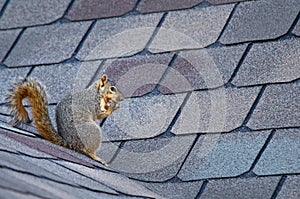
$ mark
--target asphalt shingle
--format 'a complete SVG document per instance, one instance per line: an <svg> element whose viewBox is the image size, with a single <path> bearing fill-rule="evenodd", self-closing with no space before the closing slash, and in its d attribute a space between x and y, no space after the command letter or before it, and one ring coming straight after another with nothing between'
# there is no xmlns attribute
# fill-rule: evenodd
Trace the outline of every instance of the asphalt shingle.
<svg viewBox="0 0 300 199"><path fill-rule="evenodd" d="M101 63L99 60L94 62L82 62L66 63L50 65L46 65L37 67L36 66L30 75L30 77L36 79L44 85L46 89L48 96L48 103L58 103L66 94L79 91L83 89L88 85L92 78L94 73L96 72L98 68ZM54 85L53 82L57 82Z"/></svg>
<svg viewBox="0 0 300 199"><path fill-rule="evenodd" d="M99 18L105 18L109 17L120 16L132 10L136 4L137 0L123 0L120 4L120 1L116 0L112 0L108 1L104 0L78 0L76 1L75 1L66 17L71 20L73 21L79 20L83 20Z"/></svg>
<svg viewBox="0 0 300 199"><path fill-rule="evenodd" d="M262 177L260 178L235 179L213 180L209 182L202 195L201 194L201 198L206 199L227 199L234 198L253 199L251 198L262 199L271 198L274 191L281 177Z"/></svg>
<svg viewBox="0 0 300 199"><path fill-rule="evenodd" d="M103 184L100 183L79 173L73 171L68 168L66 168L51 161L40 159L33 158L22 156L20 158L33 164L36 165L37 168L41 168L47 171L47 172L42 175L47 177L51 175L55 175L61 180L58 180L59 182L63 180L64 182L68 182L68 184L73 184L78 186L82 186L87 188L103 192L115 194L117 193L116 191ZM35 173L35 170L32 170L32 173Z"/></svg>
<svg viewBox="0 0 300 199"><path fill-rule="evenodd" d="M250 88L220 88L215 90L203 91L199 91L193 92L183 109L180 116L178 120L172 128L172 132L176 134L205 133L209 133L228 132L233 130L241 126L249 111L252 105L255 100L260 88L258 87L254 87Z"/></svg>
<svg viewBox="0 0 300 199"><path fill-rule="evenodd" d="M96 170L76 164L64 162L57 162L57 163L69 168L74 171L79 172L88 177L93 179L114 189L125 194L136 196L153 197L153 198L158 197L158 195L133 180L129 179L126 177L119 174L107 172L107 171ZM118 183L118 182L122 182L123 183Z"/></svg>
<svg viewBox="0 0 300 199"><path fill-rule="evenodd" d="M300 20L299 20L294 29L293 32L295 35L300 36Z"/></svg>
<svg viewBox="0 0 300 199"><path fill-rule="evenodd" d="M95 162L86 156L77 152L55 145L45 140L22 135L20 135L17 133L13 133L6 131L0 131L8 137L16 142L16 146L18 143L23 144L34 150L48 154L51 156L57 157L61 159L73 162L91 167L92 167ZM29 153L29 151L25 151L24 154Z"/></svg>
<svg viewBox="0 0 300 199"><path fill-rule="evenodd" d="M5 68L1 68L0 71L0 77L1 81L0 88L0 103L3 103L7 101L5 99L8 93L8 89L11 88L12 88L13 83L20 78L25 78L29 71L30 71L30 67L28 67L24 68L13 69Z"/></svg>
<svg viewBox="0 0 300 199"><path fill-rule="evenodd" d="M224 44L228 44L244 42L256 40L274 39L286 34L293 23L298 14L300 9L300 5L298 0L289 0L285 1L279 0L263 0L259 1L254 1L244 2L240 3L232 17L221 38L220 37L220 42Z"/></svg>
<svg viewBox="0 0 300 199"><path fill-rule="evenodd" d="M193 182L178 182L158 183L144 183L144 185L153 191L158 193L162 196L166 198L178 199L189 198L196 198L196 196L198 193L202 184L202 181L197 181Z"/></svg>
<svg viewBox="0 0 300 199"><path fill-rule="evenodd" d="M65 191L57 189L54 187L50 186L45 183L45 181L31 175L26 174L19 172L14 171L3 168L1 171L0 177L1 181L1 186L23 193L32 194L40 197L55 198L60 198L62 197L69 198L67 193ZM5 176L10 176L10 178L5 178ZM2 192L1 194L1 199L2 197Z"/></svg>
<svg viewBox="0 0 300 199"><path fill-rule="evenodd" d="M165 132L172 121L184 99L185 94L180 94L176 95L167 95L169 96L159 95L140 98L134 98L126 99L121 102L122 109L116 111L109 117L107 119L102 127L105 136L108 141L124 140L144 138L150 138L161 134ZM128 115L125 117L123 116Z"/></svg>
<svg viewBox="0 0 300 199"><path fill-rule="evenodd" d="M130 16L122 18L106 19L98 20L84 43L77 56L78 59L83 60L91 60L107 58L120 57L128 56L133 55L143 50L153 33L163 14L152 14L150 15L146 15Z"/></svg>
<svg viewBox="0 0 300 199"><path fill-rule="evenodd" d="M188 136L159 137L151 139L132 141L127 141L121 149L119 153L112 163L111 162L111 167L121 172L125 175L135 179L146 181L155 181L160 182L171 179L176 175L186 156L190 148L196 137L196 135L192 135Z"/></svg>
<svg viewBox="0 0 300 199"><path fill-rule="evenodd" d="M300 184L300 175L296 175L294 176L288 176L285 181L278 195L277 194L277 199L285 199L287 198L292 199L296 199L300 198L300 188L299 190Z"/></svg>
<svg viewBox="0 0 300 199"><path fill-rule="evenodd" d="M38 0L29 0L25 1L13 1L9 2L5 10L0 22L0 29L4 29L36 25L47 24L56 20L63 16L64 13L71 0L54 0L50 1Z"/></svg>
<svg viewBox="0 0 300 199"><path fill-rule="evenodd" d="M143 95L151 92L159 82L168 66L168 65L172 58L172 54L168 54L144 55L139 55L128 58L122 58L114 60L107 60L101 68L98 78L100 78L103 73L107 74L109 79L114 82L122 93L124 97L134 97ZM144 75L147 74L147 76Z"/></svg>
<svg viewBox="0 0 300 199"><path fill-rule="evenodd" d="M6 1L7 0L0 0L0 12L3 7Z"/></svg>
<svg viewBox="0 0 300 199"><path fill-rule="evenodd" d="M300 134L300 128L296 129L291 129L277 130L274 136L268 145L266 149L260 158L254 169L254 172L259 175L264 175L290 173L300 173Z"/></svg>
<svg viewBox="0 0 300 199"><path fill-rule="evenodd" d="M150 45L149 50L156 53L159 52L171 51L183 49L203 48L215 42L222 30L232 10L233 5L226 5L222 6L204 8L200 8L192 10L176 11L168 13L168 14L154 39Z"/></svg>
<svg viewBox="0 0 300 199"><path fill-rule="evenodd" d="M300 82L298 81L294 83L274 85L268 85L263 95L255 109L247 125L249 127L252 129L263 129L270 128L287 127L300 126L299 120L300 116L300 104L299 100L300 92Z"/></svg>
<svg viewBox="0 0 300 199"><path fill-rule="evenodd" d="M56 181L63 182L67 183L67 181L59 176L55 174L51 173L45 168L37 166L32 160L34 160L34 158L27 157L2 151L0 151L1 162L1 166L2 166L23 172L29 172L36 175L46 177ZM40 160L43 161L49 162L51 161L45 160Z"/></svg>
<svg viewBox="0 0 300 199"><path fill-rule="evenodd" d="M8 52L10 48L16 39L19 34L21 30L16 29L14 30L0 31L0 41L1 45L0 48L0 60L3 60L5 56Z"/></svg>
<svg viewBox="0 0 300 199"><path fill-rule="evenodd" d="M300 38L295 38L291 39L264 43L254 44L250 50L247 56L232 83L238 86L244 86L262 84L271 83L286 82L294 80L300 77L300 67L299 69L300 61Z"/></svg>
<svg viewBox="0 0 300 199"><path fill-rule="evenodd" d="M179 178L185 181L211 178L232 177L240 175L248 171L261 148L264 144L269 134L268 130L259 132L238 132L226 134L211 134L201 135L184 164L178 175Z"/></svg>
<svg viewBox="0 0 300 199"><path fill-rule="evenodd" d="M16 66L33 65L54 63L58 63L67 59L71 57L77 46L86 32L89 27L91 23L89 22L79 22L77 23L63 23L44 26L34 27L26 29L18 42L4 63L10 67Z"/></svg>
<svg viewBox="0 0 300 199"><path fill-rule="evenodd" d="M137 8L138 11L142 13L160 12L164 11L173 10L184 9L193 7L202 2L204 1L202 0L189 0L181 1L163 0L142 0L139 4Z"/></svg>
<svg viewBox="0 0 300 199"><path fill-rule="evenodd" d="M1 133L0 136L0 142L1 148L7 148L5 149L14 152L20 152L33 157L46 158L51 158L55 159L55 157L53 156L40 151L38 151L35 149L31 148L25 144L12 139L12 138L6 136L5 134Z"/></svg>
<svg viewBox="0 0 300 199"><path fill-rule="evenodd" d="M164 78L160 84L159 91L163 93L172 93L183 92L200 89L211 88L215 88L223 85L228 82L242 55L246 48L246 45L240 45L242 46L224 47L218 48L206 49L187 51L181 52L172 65L167 74Z"/></svg>
<svg viewBox="0 0 300 199"><path fill-rule="evenodd" d="M22 193L14 191L10 189L0 188L1 195L2 199L9 199L13 198L26 199L40 199L40 197L34 196L27 193Z"/></svg>
<svg viewBox="0 0 300 199"><path fill-rule="evenodd" d="M244 1L246 0L207 0L209 3L214 4L222 4L231 3Z"/></svg>

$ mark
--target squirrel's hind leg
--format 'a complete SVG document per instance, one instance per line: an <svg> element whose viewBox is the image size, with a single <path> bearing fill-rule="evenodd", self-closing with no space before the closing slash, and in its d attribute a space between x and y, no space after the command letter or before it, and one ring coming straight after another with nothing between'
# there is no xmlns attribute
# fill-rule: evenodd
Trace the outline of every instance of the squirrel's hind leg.
<svg viewBox="0 0 300 199"><path fill-rule="evenodd" d="M108 164L94 153L90 152L86 150L83 151L83 152L94 160L95 160L106 166L108 166Z"/></svg>

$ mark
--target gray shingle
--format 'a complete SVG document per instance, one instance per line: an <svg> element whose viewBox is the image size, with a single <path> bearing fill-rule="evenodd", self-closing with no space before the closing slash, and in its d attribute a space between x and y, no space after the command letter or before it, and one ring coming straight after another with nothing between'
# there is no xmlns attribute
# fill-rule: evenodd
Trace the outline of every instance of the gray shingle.
<svg viewBox="0 0 300 199"><path fill-rule="evenodd" d="M34 196L29 194L17 192L9 189L0 188L1 196L2 199L10 199L14 198L23 199L40 199L40 197Z"/></svg>
<svg viewBox="0 0 300 199"><path fill-rule="evenodd" d="M119 171L125 175L135 179L146 181L164 181L170 179L175 176L183 162L191 146L195 139L196 135L191 135L189 136L158 137L152 139L132 141L127 141L117 156L111 164L111 167Z"/></svg>
<svg viewBox="0 0 300 199"><path fill-rule="evenodd" d="M5 96L6 97L8 93L8 89L12 88L13 83L20 78L25 78L29 71L30 71L30 67L28 67L24 68L13 69L5 68L1 68L0 71L0 77L1 81L0 88L0 103L8 102L5 100Z"/></svg>
<svg viewBox="0 0 300 199"><path fill-rule="evenodd" d="M117 151L119 147L120 143L121 142L103 142L105 143L101 143L100 148L97 152L96 154L102 159L106 162L109 163L112 159L114 155ZM106 138L101 138L104 139Z"/></svg>
<svg viewBox="0 0 300 199"><path fill-rule="evenodd" d="M201 198L206 199L251 199L253 198L258 199L262 199L271 198L272 195L279 181L280 177L263 177L259 178L252 178L240 179L242 178L235 179L231 179L213 180L209 182L204 192L201 196Z"/></svg>
<svg viewBox="0 0 300 199"><path fill-rule="evenodd" d="M247 1L245 0L208 0L209 3L214 4L222 4L231 3L243 1Z"/></svg>
<svg viewBox="0 0 300 199"><path fill-rule="evenodd" d="M300 105L299 97L300 95L300 81L288 84L273 85L267 86L267 87L255 110L254 111L247 125L249 127L252 129L263 129L270 128L287 127L300 126Z"/></svg>
<svg viewBox="0 0 300 199"><path fill-rule="evenodd" d="M60 101L66 94L82 90L88 85L94 74L97 70L101 62L99 60L94 62L84 62L68 63L51 65L35 67L35 68L29 76L40 81L44 85L45 85L48 96L48 103L56 103ZM52 83L55 82L55 84Z"/></svg>
<svg viewBox="0 0 300 199"><path fill-rule="evenodd" d="M300 36L300 20L299 20L294 29L293 32L295 35Z"/></svg>
<svg viewBox="0 0 300 199"><path fill-rule="evenodd" d="M18 172L6 169L1 169L0 180L1 178L1 186L20 192L25 193L37 195L41 197L53 198L57 198L57 199L62 197L69 198L67 193L54 187L52 187L41 181L45 181L31 175L25 174L21 172Z"/></svg>
<svg viewBox="0 0 300 199"><path fill-rule="evenodd" d="M70 19L71 20L83 20L99 18L105 18L117 16L120 16L132 10L136 4L137 0L122 0L124 1L120 2L117 0L109 0L111 1L103 0L78 0L73 3L73 4L70 11L69 12L66 17Z"/></svg>
<svg viewBox="0 0 300 199"><path fill-rule="evenodd" d="M163 93L168 93L173 92L173 93L208 88L215 88L223 85L229 80L241 57L246 48L246 45L239 45L241 46L236 46L216 48L197 50L180 52L179 55L174 62L168 73L160 84L163 86L158 89ZM169 92L165 89L171 90Z"/></svg>
<svg viewBox="0 0 300 199"><path fill-rule="evenodd" d="M300 171L300 128L296 129L277 130L274 136L271 140L266 149L260 158L257 164L254 169L254 172L259 175L265 175L289 173L299 173Z"/></svg>
<svg viewBox="0 0 300 199"><path fill-rule="evenodd" d="M149 48L150 52L158 52L171 51L183 49L203 48L215 42L220 34L225 23L228 18L233 7L233 5L227 5L223 6L204 8L193 10L178 11L170 12L167 16Z"/></svg>
<svg viewBox="0 0 300 199"><path fill-rule="evenodd" d="M55 174L51 173L45 168L41 167L37 165L32 161L34 158L27 157L16 154L9 153L1 151L0 150L1 164L1 165L9 168L23 172L29 172L36 175L40 176L44 176L53 180L54 180L67 183L68 181ZM51 161L46 160L41 160L39 161L44 161L44 163L47 163ZM53 168L51 169L56 169L54 168Z"/></svg>
<svg viewBox="0 0 300 199"><path fill-rule="evenodd" d="M0 0L0 12L3 7L6 1L7 0Z"/></svg>
<svg viewBox="0 0 300 199"><path fill-rule="evenodd" d="M182 1L164 0L152 0L150 1L146 0L142 0L138 5L137 10L142 13L159 12L171 10L177 10L181 9L190 8L197 5L198 4L199 4L204 0L188 0Z"/></svg>
<svg viewBox="0 0 300 199"><path fill-rule="evenodd" d="M279 41L256 44L253 45L237 74L236 78L234 79L232 83L238 86L243 86L261 84L269 83L286 82L291 81L295 79L300 78L300 56L299 58L300 50L300 38L295 38L293 39L283 40Z"/></svg>
<svg viewBox="0 0 300 199"><path fill-rule="evenodd" d="M121 108L115 112L109 117L107 119L102 127L106 140L110 141L119 140L125 140L143 138L150 138L158 135L166 131L168 127L171 123L179 108L183 101L186 94L179 94L175 95L159 95L140 98L132 98L126 99L120 103Z"/></svg>
<svg viewBox="0 0 300 199"><path fill-rule="evenodd" d="M9 50L15 40L20 32L21 31L17 29L15 30L0 31L0 44L1 42L0 51L0 61L4 59L5 56Z"/></svg>
<svg viewBox="0 0 300 199"><path fill-rule="evenodd" d="M1 144L4 149L14 152L18 151L19 152L29 155L33 157L46 158L56 158L53 156L40 151L31 148L23 143L17 141L4 135L2 132L0 135L0 146Z"/></svg>
<svg viewBox="0 0 300 199"><path fill-rule="evenodd" d="M152 14L150 15L146 15L130 16L122 18L105 19L99 20L97 22L87 38L77 56L78 59L83 60L91 60L107 58L118 57L122 57L126 56L133 55L143 50L148 41L152 35L159 21L163 14Z"/></svg>
<svg viewBox="0 0 300 199"><path fill-rule="evenodd" d="M116 192L112 189L111 189L107 186L96 181L92 179L72 171L69 169L61 166L51 161L40 159L33 158L22 156L21 155L19 159L29 162L32 164L36 165L37 168L41 168L47 171L47 172L42 175L47 177L49 176L57 176L59 180L58 179L59 182L63 181L75 186L80 186L95 190L104 192L109 193L116 194ZM28 170L26 171L35 174L35 170ZM53 179L53 177L49 178Z"/></svg>
<svg viewBox="0 0 300 199"><path fill-rule="evenodd" d="M76 48L89 27L91 23L89 22L79 22L77 23L63 23L44 26L34 27L26 29L22 36L4 63L11 67L15 66L34 65L42 64L57 63L65 60L71 57L73 52Z"/></svg>
<svg viewBox="0 0 300 199"><path fill-rule="evenodd" d="M70 169L80 173L97 181L101 183L106 185L111 188L125 194L136 196L151 197L156 198L159 196L146 188L137 182L119 174L113 173L108 172L103 170L97 170L86 167L80 165L67 162L57 162L57 163L67 167Z"/></svg>
<svg viewBox="0 0 300 199"><path fill-rule="evenodd" d="M8 4L2 17L0 23L0 29L5 29L10 28L30 26L50 23L60 18L64 13L71 0L54 0L50 1L38 0L29 0L25 1L12 1Z"/></svg>
<svg viewBox="0 0 300 199"><path fill-rule="evenodd" d="M283 185L279 193L276 198L279 199L287 199L285 198L292 199L299 199L300 197L300 175L297 175L293 176L288 176Z"/></svg>
<svg viewBox="0 0 300 199"><path fill-rule="evenodd" d="M287 33L298 13L299 13L300 5L298 0L289 0L285 1L279 0L262 0L260 1L254 1L244 2L240 3L237 9L224 32L220 40L224 44L236 43L257 40L274 39Z"/></svg>
<svg viewBox="0 0 300 199"><path fill-rule="evenodd" d="M171 53L164 53L166 54L144 55L137 55L132 57L115 59L105 61L104 65L102 66L100 71L97 75L97 79L100 78L103 73L107 74L109 79L113 81L117 86L120 90L125 98L127 97L142 96L153 91L156 85L157 85L168 66L168 65L172 58L173 54Z"/></svg>
<svg viewBox="0 0 300 199"><path fill-rule="evenodd" d="M172 132L176 134L186 134L203 132L207 133L211 133L228 132L237 128L241 126L255 99L259 91L259 87L253 87L251 88L226 88L228 89L220 88L215 90L203 91L199 91L193 92L182 111L181 115L180 115L178 120L172 128Z"/></svg>
<svg viewBox="0 0 300 199"><path fill-rule="evenodd" d="M179 178L185 181L211 178L230 177L237 176L248 171L268 136L269 132L267 131L263 131L259 132L238 132L226 134L207 134L200 137L183 166L178 175Z"/></svg>
<svg viewBox="0 0 300 199"><path fill-rule="evenodd" d="M194 182L178 182L150 183L143 183L144 185L153 191L158 193L162 196L166 198L178 199L189 198L195 198L199 191L202 184L202 181L196 181Z"/></svg>

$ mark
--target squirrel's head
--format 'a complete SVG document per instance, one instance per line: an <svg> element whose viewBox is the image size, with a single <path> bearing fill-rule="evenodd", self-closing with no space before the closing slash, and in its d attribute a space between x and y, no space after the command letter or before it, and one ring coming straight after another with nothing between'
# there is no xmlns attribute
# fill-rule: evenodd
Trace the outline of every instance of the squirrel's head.
<svg viewBox="0 0 300 199"><path fill-rule="evenodd" d="M113 83L109 81L107 75L105 74L103 74L99 81L97 83L97 88L103 95L103 96L106 100L106 102L113 102L116 104L116 108L120 107L119 106L118 102L122 101L124 98L122 94L119 90Z"/></svg>

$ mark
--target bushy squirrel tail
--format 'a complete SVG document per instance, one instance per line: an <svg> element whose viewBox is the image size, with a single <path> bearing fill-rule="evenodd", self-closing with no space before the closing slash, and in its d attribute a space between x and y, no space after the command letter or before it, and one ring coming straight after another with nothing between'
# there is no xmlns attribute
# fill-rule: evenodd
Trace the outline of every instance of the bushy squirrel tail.
<svg viewBox="0 0 300 199"><path fill-rule="evenodd" d="M23 80L15 83L12 89L10 89L7 98L10 104L12 113L14 115L14 119L18 122L28 122L29 118L28 114L22 102L23 99L28 98L30 104L32 109L33 120L36 126L39 133L47 140L53 143L58 145L65 146L65 143L62 137L58 134L50 120L48 109L48 103L46 93L44 87L38 82L33 79L26 79L28 80Z"/></svg>

